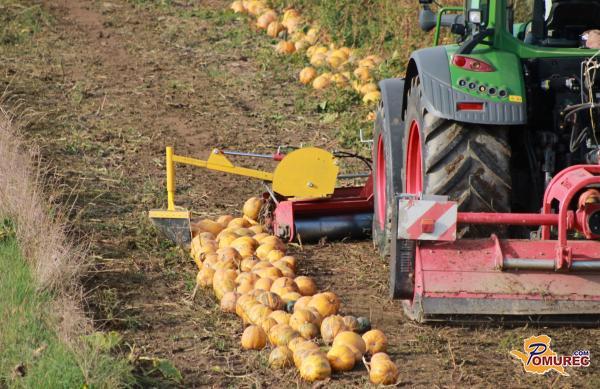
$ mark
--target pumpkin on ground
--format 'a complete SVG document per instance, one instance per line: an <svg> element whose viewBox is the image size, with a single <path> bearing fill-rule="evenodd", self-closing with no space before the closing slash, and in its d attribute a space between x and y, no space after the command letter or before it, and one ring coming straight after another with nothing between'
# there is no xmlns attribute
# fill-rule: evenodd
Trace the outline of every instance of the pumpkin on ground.
<svg viewBox="0 0 600 389"><path fill-rule="evenodd" d="M298 292L303 296L312 296L317 293L317 288L315 283L310 277L304 276L299 276L294 279L294 281L298 288Z"/></svg>
<svg viewBox="0 0 600 389"><path fill-rule="evenodd" d="M289 325L291 314L288 313L282 310L277 310L272 312L269 316L269 317L274 319L278 324L287 324Z"/></svg>
<svg viewBox="0 0 600 389"><path fill-rule="evenodd" d="M286 346L294 338L300 335L295 331L287 324L278 324L271 328L269 335L269 340L272 345L277 346Z"/></svg>
<svg viewBox="0 0 600 389"><path fill-rule="evenodd" d="M331 344L334 340L337 335L342 332L347 330L344 321L342 317L338 315L333 315L327 317L323 319L320 329L323 340L326 344Z"/></svg>
<svg viewBox="0 0 600 389"><path fill-rule="evenodd" d="M343 320L346 327L349 331L358 332L360 325L356 317L349 315L348 316L344 316Z"/></svg>
<svg viewBox="0 0 600 389"><path fill-rule="evenodd" d="M317 71L312 67L309 66L302 69L299 74L299 81L304 85L308 84L313 81L313 80L317 75Z"/></svg>
<svg viewBox="0 0 600 389"><path fill-rule="evenodd" d="M267 28L267 35L276 38L285 28L281 23L275 20L270 23Z"/></svg>
<svg viewBox="0 0 600 389"><path fill-rule="evenodd" d="M272 327L273 327L278 324L273 318L269 317L265 318L267 319L264 319L261 325L261 327L265 332L268 335Z"/></svg>
<svg viewBox="0 0 600 389"><path fill-rule="evenodd" d="M295 366L300 369L303 360L308 356L312 354L319 353L321 352L318 345L312 341L305 340L304 342L300 342L296 344L293 353L293 358Z"/></svg>
<svg viewBox="0 0 600 389"><path fill-rule="evenodd" d="M355 354L350 348L344 345L338 345L331 348L327 354L327 357L333 370L339 372L348 371L353 369L356 363Z"/></svg>
<svg viewBox="0 0 600 389"><path fill-rule="evenodd" d="M333 342L332 347L339 345L344 345L350 348L355 353L355 357L358 362L366 352L366 346L364 341L360 335L354 332L348 331L343 331L336 336Z"/></svg>
<svg viewBox="0 0 600 389"><path fill-rule="evenodd" d="M204 266L198 273L197 276L196 281L198 285L204 288L208 288L212 286L212 282L215 272L215 270L214 270L208 266Z"/></svg>
<svg viewBox="0 0 600 389"><path fill-rule="evenodd" d="M259 294L256 299L262 304L268 307L274 311L280 310L284 308L284 304L281 298L277 294L270 292L264 292Z"/></svg>
<svg viewBox="0 0 600 389"><path fill-rule="evenodd" d="M312 323L302 323L297 330L302 338L306 339L308 340L317 338L319 334L319 329L316 324Z"/></svg>
<svg viewBox="0 0 600 389"><path fill-rule="evenodd" d="M254 289L257 290L269 291L273 282L270 278L260 278L259 280L255 281L254 285Z"/></svg>
<svg viewBox="0 0 600 389"><path fill-rule="evenodd" d="M250 219L254 220L258 220L264 201L262 198L255 197L251 197L244 203L243 208L243 214ZM274 21L274 19L270 21Z"/></svg>
<svg viewBox="0 0 600 389"><path fill-rule="evenodd" d="M384 333L381 330L375 329L367 332L362 335L364 341L366 346L366 350L369 354L373 355L380 352L386 352L387 348L387 339Z"/></svg>
<svg viewBox="0 0 600 389"><path fill-rule="evenodd" d="M245 329L242 335L241 342L242 348L248 350L259 350L263 349L266 345L266 335L262 328L252 325Z"/></svg>
<svg viewBox="0 0 600 389"><path fill-rule="evenodd" d="M298 310L299 309L308 309L308 305L311 300L311 296L303 296L297 300L294 306L294 311Z"/></svg>
<svg viewBox="0 0 600 389"><path fill-rule="evenodd" d="M383 385L389 385L396 384L398 379L399 373L398 369L394 362L389 359L381 358L374 360L376 361L371 360L370 365L369 377L371 382L374 384Z"/></svg>
<svg viewBox="0 0 600 389"><path fill-rule="evenodd" d="M276 51L281 54L291 54L295 52L296 50L295 45L293 42L289 41L280 41L276 46Z"/></svg>
<svg viewBox="0 0 600 389"><path fill-rule="evenodd" d="M301 325L307 323L311 323L316 319L310 310L305 309L301 309L294 312L290 317L289 324L294 330L298 331Z"/></svg>
<svg viewBox="0 0 600 389"><path fill-rule="evenodd" d="M236 311L236 303L237 299L239 296L239 294L235 292L226 292L220 302L220 307L223 312L231 313L235 313Z"/></svg>
<svg viewBox="0 0 600 389"><path fill-rule="evenodd" d="M316 309L323 317L327 317L333 315L337 313L340 307L340 303L338 297L334 293L330 292L324 292L313 295L311 300L308 306Z"/></svg>
<svg viewBox="0 0 600 389"><path fill-rule="evenodd" d="M293 363L293 353L288 347L284 346L278 346L272 350L269 356L269 363L268 361L270 367L275 369L279 369L291 367Z"/></svg>
<svg viewBox="0 0 600 389"><path fill-rule="evenodd" d="M309 382L324 380L331 376L331 367L327 358L323 353L315 353L309 355L303 359L301 365L300 370L300 374L303 379Z"/></svg>

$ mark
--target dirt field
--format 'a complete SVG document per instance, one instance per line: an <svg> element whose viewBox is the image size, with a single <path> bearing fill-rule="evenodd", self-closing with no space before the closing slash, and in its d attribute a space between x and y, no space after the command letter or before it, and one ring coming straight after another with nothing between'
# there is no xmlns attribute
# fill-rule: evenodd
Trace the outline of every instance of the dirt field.
<svg viewBox="0 0 600 389"><path fill-rule="evenodd" d="M268 352L240 352L238 343L242 328L237 318L219 313L212 293L201 292L193 305L185 300L194 285L195 265L186 255L159 238L147 220L146 210L165 205L163 161L164 145L173 144L178 153L203 157L213 146L261 152L278 145L307 143L331 149L339 145L336 123L324 119L317 107L320 98L297 85L294 79L298 66L293 60L275 57L265 36L253 33L245 20L225 11L226 1L115 1L57 0L40 4L48 22L29 45L1 45L0 58L0 86L9 90L11 106L31 107L26 134L67 190L63 203L72 204L71 215L77 235L89 246L95 262L86 284L90 312L101 329L120 331L126 342L121 351L133 359L141 385L178 385L152 372L141 356L170 359L183 375L182 387L306 386L294 372L273 372L266 367ZM600 351L600 330L573 328L509 328L417 325L402 318L400 304L387 299L387 269L368 242L294 247L300 260L300 273L316 278L320 288L333 290L342 297L344 313L367 316L389 336L390 353L401 369L401 385L411 387L600 387L600 371L594 358ZM262 193L261 183L202 170L180 169L178 177L179 202L205 217L236 212L247 197ZM566 354L578 349L591 349L593 367L570 371L570 378L552 374L539 377L524 373L521 365L507 352L522 347L522 338L543 333L552 336L555 351ZM333 387L369 386L365 368L334 377L327 385Z"/></svg>

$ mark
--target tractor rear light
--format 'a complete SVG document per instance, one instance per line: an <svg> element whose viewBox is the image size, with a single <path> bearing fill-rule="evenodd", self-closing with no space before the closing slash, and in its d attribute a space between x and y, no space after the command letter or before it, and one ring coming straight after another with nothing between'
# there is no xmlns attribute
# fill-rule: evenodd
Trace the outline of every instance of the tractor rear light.
<svg viewBox="0 0 600 389"><path fill-rule="evenodd" d="M480 111L484 110L484 103L482 102L458 102L456 106L457 111L463 111L467 110L472 111Z"/></svg>
<svg viewBox="0 0 600 389"><path fill-rule="evenodd" d="M454 55L452 63L456 66L467 70L479 72L492 72L496 70L492 66L486 62L480 60L465 56L461 55Z"/></svg>

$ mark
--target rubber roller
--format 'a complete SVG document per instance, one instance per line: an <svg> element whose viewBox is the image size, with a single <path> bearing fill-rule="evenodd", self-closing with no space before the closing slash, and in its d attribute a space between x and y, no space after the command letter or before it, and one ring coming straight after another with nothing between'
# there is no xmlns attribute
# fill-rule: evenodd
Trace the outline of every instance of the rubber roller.
<svg viewBox="0 0 600 389"><path fill-rule="evenodd" d="M373 217L373 213L359 213L352 214L329 216L325 216L314 218L300 218L295 221L295 230L297 235L299 235L302 242L306 242L317 241L324 237L330 240L338 240L346 238L355 239L361 239L370 236L372 227Z"/></svg>

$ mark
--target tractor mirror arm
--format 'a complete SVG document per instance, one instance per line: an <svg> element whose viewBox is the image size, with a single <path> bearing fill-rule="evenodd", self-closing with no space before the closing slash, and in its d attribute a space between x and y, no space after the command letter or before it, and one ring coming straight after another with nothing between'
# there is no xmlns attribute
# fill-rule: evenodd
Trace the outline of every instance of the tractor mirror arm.
<svg viewBox="0 0 600 389"><path fill-rule="evenodd" d="M474 35L469 39L464 42L457 51L456 54L470 54L473 50L478 44L484 43L483 40L488 37L494 34L494 28L490 28L481 31Z"/></svg>
<svg viewBox="0 0 600 389"><path fill-rule="evenodd" d="M462 7L447 7L442 9L444 14L441 15L441 17L436 13L431 10L428 4L421 3L423 6L419 14L419 25L422 30L427 32L431 30L436 27L438 20L438 16L440 21L440 27L451 27L455 24L464 24L464 14L445 14L446 11L462 10Z"/></svg>

